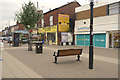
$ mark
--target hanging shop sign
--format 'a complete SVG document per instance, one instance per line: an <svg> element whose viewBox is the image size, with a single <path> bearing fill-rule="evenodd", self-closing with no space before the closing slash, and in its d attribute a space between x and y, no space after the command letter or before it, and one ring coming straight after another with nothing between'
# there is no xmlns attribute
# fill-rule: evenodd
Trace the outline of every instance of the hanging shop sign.
<svg viewBox="0 0 120 80"><path fill-rule="evenodd" d="M88 27L78 27L77 29L78 33L80 31L90 31L90 28Z"/></svg>
<svg viewBox="0 0 120 80"><path fill-rule="evenodd" d="M57 32L57 25L53 26L52 26L41 28L39 28L38 33L48 33L53 32Z"/></svg>
<svg viewBox="0 0 120 80"><path fill-rule="evenodd" d="M58 16L58 26L59 26L58 30L61 32L68 31L69 29L69 15L61 14L60 14Z"/></svg>

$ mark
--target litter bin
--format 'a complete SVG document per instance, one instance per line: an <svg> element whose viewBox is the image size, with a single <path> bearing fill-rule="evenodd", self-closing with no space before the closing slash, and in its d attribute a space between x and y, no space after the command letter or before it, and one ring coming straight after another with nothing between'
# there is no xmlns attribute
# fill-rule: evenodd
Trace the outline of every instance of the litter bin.
<svg viewBox="0 0 120 80"><path fill-rule="evenodd" d="M43 49L43 47L42 42L36 42L36 53L42 53Z"/></svg>

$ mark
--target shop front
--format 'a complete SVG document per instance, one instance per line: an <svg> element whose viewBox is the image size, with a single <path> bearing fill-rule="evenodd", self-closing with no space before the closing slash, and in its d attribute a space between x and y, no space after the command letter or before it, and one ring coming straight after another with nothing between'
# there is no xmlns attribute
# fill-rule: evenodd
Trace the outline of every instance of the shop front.
<svg viewBox="0 0 120 80"><path fill-rule="evenodd" d="M39 38L37 33L37 29L32 29L32 42L35 43L37 43L35 42L39 40Z"/></svg>
<svg viewBox="0 0 120 80"><path fill-rule="evenodd" d="M90 46L90 31L89 33L90 30L88 26L86 24L85 26L81 27L83 26L78 27L80 26L77 27L76 25L76 31L74 32L77 32L76 37L76 45L86 46ZM105 49L106 45L106 32L99 32L101 31L97 32L93 31L93 46L96 47L104 47Z"/></svg>
<svg viewBox="0 0 120 80"><path fill-rule="evenodd" d="M53 44L57 45L57 25L53 25L55 26L50 26L42 28L39 28L38 32L40 39L44 41L44 43L52 45Z"/></svg>
<svg viewBox="0 0 120 80"><path fill-rule="evenodd" d="M96 47L106 47L106 34L94 34L93 37L93 46ZM85 46L89 46L90 44L90 35L88 34L78 34L76 38L76 44L78 45Z"/></svg>
<svg viewBox="0 0 120 80"><path fill-rule="evenodd" d="M118 27L119 23L118 22L118 16L120 16L119 14L115 14L113 15L103 16L99 17L95 17L93 20L94 24L93 25L93 33L92 31L93 37L93 46L96 47L111 48L120 48L120 29ZM90 44L90 28L89 30L90 23L90 19L85 19L81 20L76 20L75 23L75 31L74 33L76 38L75 38L76 40L75 41L76 45L89 46Z"/></svg>
<svg viewBox="0 0 120 80"><path fill-rule="evenodd" d="M23 43L27 43L28 41L29 32L26 30L17 30L13 32L13 34L16 33L20 34L19 35L19 41L20 39ZM12 35L12 36L14 40L14 35Z"/></svg>
<svg viewBox="0 0 120 80"><path fill-rule="evenodd" d="M109 47L114 48L120 48L120 31L110 31L109 36Z"/></svg>

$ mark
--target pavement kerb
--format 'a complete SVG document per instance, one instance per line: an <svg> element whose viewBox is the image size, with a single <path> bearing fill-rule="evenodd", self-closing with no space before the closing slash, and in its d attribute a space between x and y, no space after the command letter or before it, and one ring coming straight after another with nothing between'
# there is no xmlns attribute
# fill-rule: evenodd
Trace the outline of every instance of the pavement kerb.
<svg viewBox="0 0 120 80"><path fill-rule="evenodd" d="M2 79L2 61L0 61L0 80Z"/></svg>

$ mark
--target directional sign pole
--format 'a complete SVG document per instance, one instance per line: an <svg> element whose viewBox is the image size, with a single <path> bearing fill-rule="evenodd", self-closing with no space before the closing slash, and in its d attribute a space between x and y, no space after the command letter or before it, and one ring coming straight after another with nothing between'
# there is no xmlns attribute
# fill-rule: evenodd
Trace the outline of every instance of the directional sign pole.
<svg viewBox="0 0 120 80"><path fill-rule="evenodd" d="M94 3L93 5L93 0L91 0L90 5L90 40L89 53L89 69L93 69L93 9Z"/></svg>

